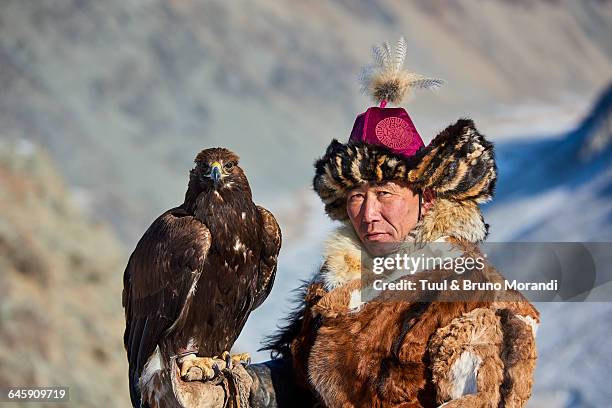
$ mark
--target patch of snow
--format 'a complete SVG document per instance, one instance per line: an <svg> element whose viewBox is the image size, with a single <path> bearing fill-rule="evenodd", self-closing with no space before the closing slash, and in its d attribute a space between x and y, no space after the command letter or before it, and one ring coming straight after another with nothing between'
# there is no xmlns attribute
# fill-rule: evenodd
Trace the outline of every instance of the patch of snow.
<svg viewBox="0 0 612 408"><path fill-rule="evenodd" d="M14 147L16 154L25 157L30 157L36 153L36 146L33 142L25 138L21 138L16 140Z"/></svg>

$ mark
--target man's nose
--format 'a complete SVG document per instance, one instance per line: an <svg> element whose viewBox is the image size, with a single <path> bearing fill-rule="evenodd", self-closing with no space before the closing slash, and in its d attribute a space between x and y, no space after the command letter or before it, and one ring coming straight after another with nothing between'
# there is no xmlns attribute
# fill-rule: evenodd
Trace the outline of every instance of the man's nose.
<svg viewBox="0 0 612 408"><path fill-rule="evenodd" d="M363 216L362 221L367 224L380 220L380 208L378 200L375 198L367 195L364 201L362 210L363 212Z"/></svg>

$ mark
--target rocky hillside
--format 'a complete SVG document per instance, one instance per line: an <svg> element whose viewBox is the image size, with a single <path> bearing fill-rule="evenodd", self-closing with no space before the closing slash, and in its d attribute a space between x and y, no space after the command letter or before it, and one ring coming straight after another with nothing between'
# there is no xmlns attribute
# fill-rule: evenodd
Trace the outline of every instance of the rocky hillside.
<svg viewBox="0 0 612 408"><path fill-rule="evenodd" d="M72 407L127 406L129 401L126 378L127 366L122 344L121 274L125 256L114 234L108 228L88 221L70 199L70 194L48 155L30 142L9 143L3 140L0 144L0 298L0 388L10 386L69 386Z"/></svg>

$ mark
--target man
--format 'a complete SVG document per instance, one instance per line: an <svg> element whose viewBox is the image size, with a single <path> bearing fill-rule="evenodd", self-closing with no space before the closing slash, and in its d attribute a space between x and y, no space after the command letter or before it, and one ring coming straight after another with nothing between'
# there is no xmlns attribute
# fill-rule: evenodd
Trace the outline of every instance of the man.
<svg viewBox="0 0 612 408"><path fill-rule="evenodd" d="M536 356L535 330L539 321L538 312L517 292L496 293L454 294L445 291L430 293L427 301L382 295L367 300L358 295L365 278L365 263L373 257L393 253L400 246L445 242L460 252L460 259L483 258L476 244L485 239L488 232L478 205L492 198L497 174L492 145L477 131L471 120L460 120L443 131L426 148L407 112L401 108L386 108L388 102L398 104L411 88L438 85L439 81L401 70L406 45L400 39L394 59L387 45L375 50L376 65L364 75L364 88L378 104L357 117L348 144L332 141L323 157L315 163L316 171L313 185L331 219L345 223L327 240L322 268L305 287L300 309L290 317L289 324L266 346L291 363L295 383L310 391L321 404L328 407L434 407L442 404L446 407L521 407L529 399ZM424 278L439 282L458 277L484 282L500 282L502 276L484 261L482 269L447 271L438 267L422 270L406 279L414 281Z"/></svg>
<svg viewBox="0 0 612 408"><path fill-rule="evenodd" d="M534 332L539 319L536 310L518 294L499 302L493 298L476 298L458 302L385 301L377 299L361 304L355 295L361 287L363 257L381 255L389 251L388 243L446 241L461 249L465 257L479 257L479 251L474 244L486 238L487 229L477 203L491 197L495 172L491 146L476 130L470 120L461 120L444 131L416 156L402 156L386 146L353 141L346 144L332 142L325 156L318 162L315 189L325 202L327 213L334 219L346 222L328 241L321 270L309 283L305 291L302 310L268 347L291 361L297 383L309 390L327 407L347 407L370 406L434 407L446 402L448 407L498 406L503 401L506 407L522 407L529 397L535 360ZM378 122L398 113L381 108L374 108L372 115L380 115ZM500 276L487 264L485 280L497 280ZM440 271L426 270L415 276L433 276Z"/></svg>
<svg viewBox="0 0 612 408"><path fill-rule="evenodd" d="M539 319L537 311L518 293L505 293L503 299L489 293L457 299L442 291L434 292L429 298L406 299L385 294L364 299L359 293L366 280L367 265L374 257L387 255L405 246L444 242L459 250L458 259L483 257L476 244L486 239L487 227L478 205L492 198L496 176L493 147L477 130L471 120L461 120L445 129L426 148L406 111L401 108L386 108L387 102L398 103L410 88L427 86L438 81L400 70L405 44L400 40L396 57L392 58L388 46L378 49L377 68L365 75L364 87L379 104L357 117L348 144L332 141L323 157L315 163L316 170L313 185L331 219L343 223L326 241L322 266L300 293L298 309L288 318L288 323L266 346L273 354L274 360L248 367L251 407L325 406L330 407L519 407L524 406L530 395L536 356L535 332ZM457 275L456 271L433 267L403 278L415 280L426 277L437 283ZM486 261L482 270L471 269L460 275L487 282L500 281L501 277Z"/></svg>

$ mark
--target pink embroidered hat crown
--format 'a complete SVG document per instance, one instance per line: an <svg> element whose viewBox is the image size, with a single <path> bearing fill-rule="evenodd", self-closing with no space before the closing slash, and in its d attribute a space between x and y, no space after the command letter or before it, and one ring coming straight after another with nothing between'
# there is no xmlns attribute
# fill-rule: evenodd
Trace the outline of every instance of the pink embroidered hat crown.
<svg viewBox="0 0 612 408"><path fill-rule="evenodd" d="M413 156L424 144L409 115L403 108L389 108L371 107L365 112L359 115L356 119L350 138L351 143L359 141L374 145L381 145L385 146L395 153L407 157Z"/></svg>

